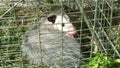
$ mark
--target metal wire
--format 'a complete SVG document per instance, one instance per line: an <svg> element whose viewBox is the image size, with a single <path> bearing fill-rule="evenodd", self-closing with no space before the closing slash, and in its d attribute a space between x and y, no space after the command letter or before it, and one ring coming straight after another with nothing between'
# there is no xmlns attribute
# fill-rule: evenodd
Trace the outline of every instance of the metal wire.
<svg viewBox="0 0 120 68"><path fill-rule="evenodd" d="M15 0L11 1L7 0L0 0L0 68L7 68L16 67L20 68L31 67L39 67L39 66L30 63L31 61L27 58L23 54L21 46L24 38L24 36L28 30L29 31L33 26L40 26L40 24L38 24L40 21L42 16L43 17L47 17L47 15L55 10L55 12L57 8L61 10L61 11L65 11L66 13L70 18L71 22L76 28L78 32L77 38L76 36L75 39L79 44L80 54L84 55L83 56L83 57L78 59L78 63L77 63L76 67L78 67L82 64L81 63L84 65L88 59L93 57L95 53L102 53L109 56L114 58L118 57L120 58L120 42L119 38L120 32L120 10L119 1L113 0L50 0L52 1L46 0L35 0L37 1L31 0ZM39 50L42 57L39 57L41 64L40 66L41 68L47 67L49 67L44 65L44 54L42 53L44 50L42 48L42 43L44 43L44 42L41 41L41 34L46 35L50 33L40 33L40 28L38 29L39 37L39 42L32 42L28 44L35 44L39 43L39 46L41 49ZM62 62L65 62L63 61L64 57L64 48L63 43L73 43L71 42L67 42L62 39L62 41L60 41L62 44L62 49L61 54ZM53 42L49 41L51 42L45 42L48 43L60 43L58 42ZM30 35L36 35L38 34L34 33ZM49 26L49 24L47 24L43 26ZM58 32L52 33L55 34L60 33ZM26 45L27 45L27 43L23 43ZM63 63L62 66L64 65Z"/></svg>

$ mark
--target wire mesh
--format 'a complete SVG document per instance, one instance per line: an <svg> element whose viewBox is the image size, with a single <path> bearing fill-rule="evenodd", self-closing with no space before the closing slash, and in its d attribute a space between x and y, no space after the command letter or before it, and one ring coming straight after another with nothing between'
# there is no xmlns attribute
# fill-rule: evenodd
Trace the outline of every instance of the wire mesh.
<svg viewBox="0 0 120 68"><path fill-rule="evenodd" d="M79 55L83 55L82 56L81 58L77 58L75 65L74 63L74 68L95 68L95 66L100 67L106 68L109 67L120 67L120 16L120 4L119 0L0 0L0 68L49 68L49 65L45 64L44 59L45 58L44 53L44 49L42 45L43 42L40 40L44 39L42 37L41 39L42 33L39 26L40 26L40 21L42 17L46 17L51 13L55 11L64 11L70 18L70 22L74 25L77 30L78 34L75 37L75 41L80 45L76 48L79 49ZM24 43L24 47L25 45L34 44L39 44L40 50L37 50L41 56L39 56L39 59L37 58L36 62L41 62L40 65L34 64L32 64L31 58L26 58L28 57L23 55L24 53L21 46L23 45L23 41L25 37L25 35L32 36L30 37L37 35L37 33L39 33L39 37L36 43L35 40L37 40L33 38L29 39L34 41L30 43ZM64 36L63 32L59 33L59 30L58 32L54 32L51 34L47 33L44 33L44 31L43 31L43 35L48 35L52 36L52 34L62 34L62 36L60 36L61 41L57 42L53 42L54 39L47 41L43 41L47 44L56 43L58 44L61 43L61 50L58 52L62 53L58 56L54 56L57 57L61 57L62 59L61 63L64 63L64 52L67 48L65 49L64 43L69 44L74 44L74 42L70 42L63 40ZM36 27L38 32L36 32L36 31L31 34L30 35L28 31L33 31L30 29L36 29ZM58 68L57 64L58 62L55 63L51 62L50 64L53 63L53 67L54 67ZM43 28L51 26L50 24L45 24ZM36 58L36 55L34 55L33 58ZM116 65L112 63L112 62L116 63ZM63 64L59 66L64 66L64 64ZM67 68L71 65L67 65L69 66L64 68ZM72 47L74 48L76 44ZM53 60L54 57L50 59ZM57 48L56 47L56 51L57 53ZM65 13L59 12L63 14ZM68 53L70 53L69 50ZM60 24L55 24L58 25ZM68 61L71 62L73 61ZM59 50L59 46L58 49Z"/></svg>

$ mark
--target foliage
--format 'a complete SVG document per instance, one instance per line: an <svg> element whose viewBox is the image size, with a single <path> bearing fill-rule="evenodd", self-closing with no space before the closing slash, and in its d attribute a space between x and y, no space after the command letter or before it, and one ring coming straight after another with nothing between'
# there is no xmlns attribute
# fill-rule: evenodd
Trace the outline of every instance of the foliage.
<svg viewBox="0 0 120 68"><path fill-rule="evenodd" d="M5 15L3 21L1 18L0 21L0 67L6 68L5 67L9 68L12 67L17 67L18 65L26 67L27 68L33 68L31 67L37 68L37 66L33 65L29 65L29 64L27 65L28 62L24 60L22 55L20 54L22 54L21 49L22 35L24 35L24 33L28 30L30 26L28 25L32 25L35 22L36 16L34 16L38 14L40 16L46 11L51 10L58 7L58 6L60 7L60 3L59 5L58 4L57 0L53 0L55 1L53 2L49 0L44 0L44 5L46 5L41 8L40 5L38 10L37 4L34 8L32 7L28 8L24 7L25 8L20 8L16 7L14 8L9 12ZM88 62L80 67L81 68L119 68L120 66L120 58L113 58L102 53L99 53L94 57L89 58ZM112 30L110 34L112 38L113 37L114 37L113 33L114 35L115 33L115 38L113 38L113 40L114 44L115 42L115 46L120 53L120 25L119 23L119 28L115 28L115 32L113 31ZM1 9L0 10L0 15L2 15L6 10L7 12L7 8L3 8ZM120 15L120 13L118 14L119 11L115 10L114 12L118 12L114 15L117 16L115 15ZM37 11L41 13L33 13ZM49 4L52 4L52 6L49 6ZM24 66L23 63L27 64ZM41 65L40 67L42 67ZM23 21L25 22L22 22Z"/></svg>
<svg viewBox="0 0 120 68"><path fill-rule="evenodd" d="M88 64L83 65L81 68L116 68L120 67L120 58L116 59L114 57L114 59L110 57L103 54L103 53L100 53L96 54L96 56L91 58L89 58L89 60Z"/></svg>

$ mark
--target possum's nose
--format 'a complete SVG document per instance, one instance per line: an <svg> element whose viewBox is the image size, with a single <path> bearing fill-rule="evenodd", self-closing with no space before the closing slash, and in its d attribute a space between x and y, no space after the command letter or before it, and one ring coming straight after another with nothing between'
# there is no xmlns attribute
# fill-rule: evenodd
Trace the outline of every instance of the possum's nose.
<svg viewBox="0 0 120 68"><path fill-rule="evenodd" d="M67 28L71 31L69 33L73 34L73 35L77 34L77 31L75 27L73 26L69 26L69 28Z"/></svg>
<svg viewBox="0 0 120 68"><path fill-rule="evenodd" d="M70 26L68 27L69 31L70 32L66 32L66 35L70 38L74 38L74 35L78 34L77 33L77 31L75 27L74 26Z"/></svg>

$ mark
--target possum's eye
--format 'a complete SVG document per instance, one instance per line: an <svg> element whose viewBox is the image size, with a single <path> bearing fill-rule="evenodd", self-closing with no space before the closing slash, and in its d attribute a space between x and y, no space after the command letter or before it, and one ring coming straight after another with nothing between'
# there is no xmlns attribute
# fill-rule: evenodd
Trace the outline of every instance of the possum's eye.
<svg viewBox="0 0 120 68"><path fill-rule="evenodd" d="M66 24L62 23L62 27L66 26L64 25Z"/></svg>
<svg viewBox="0 0 120 68"><path fill-rule="evenodd" d="M52 16L47 17L48 21L52 22L54 24L56 19L56 15L52 15Z"/></svg>

